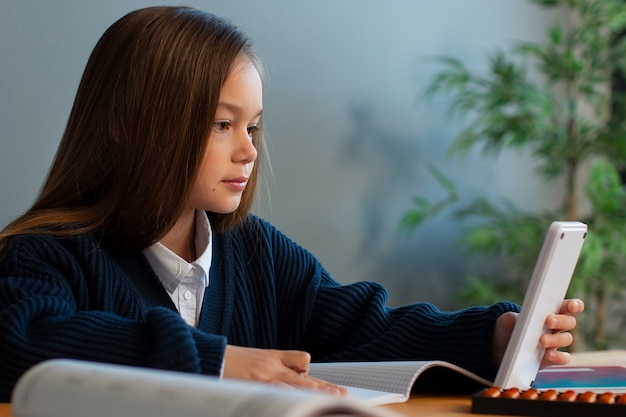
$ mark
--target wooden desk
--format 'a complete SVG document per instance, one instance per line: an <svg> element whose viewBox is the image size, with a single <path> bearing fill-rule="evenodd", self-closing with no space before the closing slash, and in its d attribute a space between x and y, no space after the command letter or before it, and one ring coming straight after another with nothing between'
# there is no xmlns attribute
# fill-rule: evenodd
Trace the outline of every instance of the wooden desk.
<svg viewBox="0 0 626 417"><path fill-rule="evenodd" d="M458 396L442 395L438 396L417 394L412 396L407 402L399 404L391 404L384 407L404 416L416 416L420 415L438 417L498 417L492 414L471 414L471 398L468 396ZM572 360L569 365L580 366L588 366L617 365L626 366L626 350L612 350L614 351L590 352L583 352L572 355ZM0 403L0 417L14 417L9 403Z"/></svg>

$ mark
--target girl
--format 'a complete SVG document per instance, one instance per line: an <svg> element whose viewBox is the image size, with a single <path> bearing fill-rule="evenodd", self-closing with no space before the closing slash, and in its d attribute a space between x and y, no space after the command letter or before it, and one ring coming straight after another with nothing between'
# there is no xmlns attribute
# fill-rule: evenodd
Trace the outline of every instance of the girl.
<svg viewBox="0 0 626 417"><path fill-rule="evenodd" d="M510 335L519 307L508 302L445 313L426 302L393 309L385 306L386 292L371 281L341 287L311 254L250 212L265 152L262 128L262 72L248 38L230 23L210 14L184 7L155 7L131 12L110 27L97 44L87 64L63 138L46 181L34 205L0 234L0 401L8 401L14 383L27 368L45 359L63 357L207 374L343 393L340 387L307 376L309 361L394 360L448 360L487 378L493 377ZM556 350L571 343L576 314L584 309L581 300L565 300L561 314L551 315L545 322L555 333L542 336L546 363L567 363L567 354Z"/></svg>

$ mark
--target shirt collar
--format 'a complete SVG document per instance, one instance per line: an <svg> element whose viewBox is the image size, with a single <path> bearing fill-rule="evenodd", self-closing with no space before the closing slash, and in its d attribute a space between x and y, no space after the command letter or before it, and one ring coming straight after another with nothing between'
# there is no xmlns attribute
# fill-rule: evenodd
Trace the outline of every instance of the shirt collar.
<svg viewBox="0 0 626 417"><path fill-rule="evenodd" d="M198 268L202 270L205 280L206 287L209 283L209 274L212 258L212 231L208 217L204 211L196 211L195 236L196 251L199 255L196 260L190 263L183 259L159 242L143 250L143 252L152 268L168 293L173 293L180 283L189 273L194 268Z"/></svg>

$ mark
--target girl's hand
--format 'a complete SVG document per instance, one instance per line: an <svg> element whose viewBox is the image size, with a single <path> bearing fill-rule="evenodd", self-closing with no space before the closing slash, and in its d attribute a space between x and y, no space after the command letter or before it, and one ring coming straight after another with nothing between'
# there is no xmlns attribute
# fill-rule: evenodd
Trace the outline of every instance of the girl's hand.
<svg viewBox="0 0 626 417"><path fill-rule="evenodd" d="M553 333L543 334L540 339L540 343L546 350L542 362L541 367L545 367L551 365L560 365L567 364L570 359L569 353L560 351L557 349L568 346L572 343L573 337L570 331L574 329L576 325L576 321L575 314L580 313L584 310L584 304L582 300L576 299L564 300L564 301L558 314L550 314L546 319L545 324L548 329L552 330ZM517 317L516 313L509 312L502 315L497 319L494 332L493 347L494 359L499 366L515 324Z"/></svg>
<svg viewBox="0 0 626 417"><path fill-rule="evenodd" d="M224 369L224 378L231 378L258 381L280 386L314 390L342 396L347 394L347 389L319 379L307 376L311 357L307 352L291 350L275 350L250 348L228 345L225 350Z"/></svg>

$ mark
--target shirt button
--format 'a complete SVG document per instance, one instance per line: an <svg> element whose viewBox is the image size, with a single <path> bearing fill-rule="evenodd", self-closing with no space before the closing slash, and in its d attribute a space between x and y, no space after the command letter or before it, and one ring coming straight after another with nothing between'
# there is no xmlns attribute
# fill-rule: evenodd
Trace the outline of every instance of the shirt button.
<svg viewBox="0 0 626 417"><path fill-rule="evenodd" d="M189 300L191 297L191 292L189 291L185 291L183 297L184 295L185 300Z"/></svg>

